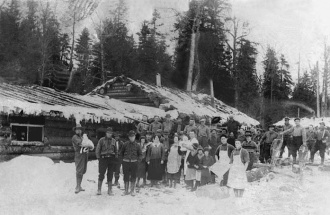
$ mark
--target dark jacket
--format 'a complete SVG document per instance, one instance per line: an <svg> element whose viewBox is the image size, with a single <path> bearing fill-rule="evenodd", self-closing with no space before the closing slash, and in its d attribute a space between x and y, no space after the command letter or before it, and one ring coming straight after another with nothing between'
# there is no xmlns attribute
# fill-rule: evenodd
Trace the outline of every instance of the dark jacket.
<svg viewBox="0 0 330 215"><path fill-rule="evenodd" d="M184 131L185 126L186 125L182 123L180 124L176 123L175 125L174 123L173 130L174 133L179 133L180 131Z"/></svg>
<svg viewBox="0 0 330 215"><path fill-rule="evenodd" d="M99 141L96 148L95 152L97 160L98 159L99 159L103 156L107 156L118 157L119 151L116 146L116 140L113 138L102 137Z"/></svg>
<svg viewBox="0 0 330 215"><path fill-rule="evenodd" d="M123 161L130 162L135 162L142 159L142 153L141 148L137 142L136 141L132 142L128 141L123 145L121 152L121 155L123 159Z"/></svg>
<svg viewBox="0 0 330 215"><path fill-rule="evenodd" d="M248 141L243 142L242 147L242 148L247 150L249 152L254 152L254 153L256 152L258 148L257 144L253 141L247 142Z"/></svg>
<svg viewBox="0 0 330 215"><path fill-rule="evenodd" d="M211 156L215 156L215 152L218 147L219 147L220 143L219 137L218 139L217 136L214 136L212 134L209 140L209 144L211 147L210 154Z"/></svg>
<svg viewBox="0 0 330 215"><path fill-rule="evenodd" d="M199 165L199 160L197 156L197 152L195 155L192 155L190 152L187 158L187 162L189 162L188 167L189 168L194 168L195 170L195 166L193 165Z"/></svg>
<svg viewBox="0 0 330 215"><path fill-rule="evenodd" d="M238 122L234 120L232 121L228 120L230 121L228 121L221 126L227 127L228 133L233 132L235 135L236 137L237 135L238 130L241 126L242 125Z"/></svg>
<svg viewBox="0 0 330 215"><path fill-rule="evenodd" d="M273 140L275 140L278 136L278 132L277 134L274 130L273 132L267 131L263 136L261 139L261 143L263 141L265 141L265 143L270 144L272 144Z"/></svg>

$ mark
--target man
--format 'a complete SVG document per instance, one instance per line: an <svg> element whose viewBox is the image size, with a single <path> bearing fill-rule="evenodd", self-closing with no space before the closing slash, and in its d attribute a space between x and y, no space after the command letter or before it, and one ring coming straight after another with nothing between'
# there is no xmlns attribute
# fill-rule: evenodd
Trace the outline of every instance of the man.
<svg viewBox="0 0 330 215"><path fill-rule="evenodd" d="M170 134L172 133L174 125L172 121L171 120L171 116L170 114L166 114L165 119L165 121L163 123L163 131L164 133L167 132Z"/></svg>
<svg viewBox="0 0 330 215"><path fill-rule="evenodd" d="M261 139L260 148L260 158L259 158L261 163L270 162L271 156L271 147L273 140L275 140L278 136L278 134L274 131L275 127L274 125L270 125L269 127L269 131L266 132Z"/></svg>
<svg viewBox="0 0 330 215"><path fill-rule="evenodd" d="M120 174L120 170L122 163L121 151L123 146L123 142L120 139L120 134L117 132L114 134L115 138L116 152L118 152L118 156L116 156L115 161L115 181L114 185L120 188L119 180Z"/></svg>
<svg viewBox="0 0 330 215"><path fill-rule="evenodd" d="M286 135L284 134L287 134L292 133L293 137L291 145L291 147L289 147L290 153L293 157L293 163L296 164L297 151L298 151L301 145L303 145L307 146L306 139L307 141L306 134L306 130L300 124L300 118L296 118L294 121L296 125L288 130L286 130L280 134Z"/></svg>
<svg viewBox="0 0 330 215"><path fill-rule="evenodd" d="M228 181L229 172L230 164L230 158L232 154L233 150L235 150L235 147L229 144L228 144L226 135L222 134L220 137L220 140L221 142L219 146L216 150L215 155L216 153L217 166L217 170L218 171L214 170L215 172L218 176L221 181L220 184L220 186L226 186Z"/></svg>
<svg viewBox="0 0 330 215"><path fill-rule="evenodd" d="M227 129L229 133L232 132L233 132L236 139L238 130L241 126L241 124L239 122L235 121L233 115L230 115L229 118L229 120L221 126L227 127Z"/></svg>
<svg viewBox="0 0 330 215"><path fill-rule="evenodd" d="M97 195L101 195L101 189L105 173L107 172L108 191L108 195L113 195L112 190L112 181L113 175L115 171L116 162L116 158L118 158L119 148L120 147L116 145L116 141L113 137L112 139L113 131L111 127L110 127L106 129L106 136L101 138L98 143L95 152L97 160L98 158L99 164L99 169L98 186Z"/></svg>
<svg viewBox="0 0 330 215"><path fill-rule="evenodd" d="M246 141L243 142L242 147L242 148L247 150L249 154L249 164L247 168L247 170L251 170L253 166L253 163L256 162L256 156L258 147L256 143L253 141L252 140L252 133L247 131L245 134L246 138Z"/></svg>
<svg viewBox="0 0 330 215"><path fill-rule="evenodd" d="M162 125L163 124L159 122L159 116L155 116L154 118L154 122L152 122L149 128L149 130L153 132L155 135L157 131L158 130L160 129L161 131L163 127Z"/></svg>
<svg viewBox="0 0 330 215"><path fill-rule="evenodd" d="M246 139L245 132L246 131L242 128L240 128L239 131L237 138L240 142L241 141L242 144Z"/></svg>
<svg viewBox="0 0 330 215"><path fill-rule="evenodd" d="M315 131L313 125L311 125L308 127L308 131L306 132L307 144L308 149L310 152L310 162L312 162L312 150L313 150L316 143L317 135L317 131Z"/></svg>
<svg viewBox="0 0 330 215"><path fill-rule="evenodd" d="M197 128L195 124L195 120L191 118L189 122L189 125L185 126L184 130L184 134L185 133L188 135L190 135L190 133L193 129L195 133L197 129Z"/></svg>
<svg viewBox="0 0 330 215"><path fill-rule="evenodd" d="M142 151L138 143L136 142L135 137L136 133L132 130L131 130L128 135L129 137L129 141L124 144L122 148L121 155L123 159L123 168L124 176L125 190L124 195L128 195L129 194L128 189L129 191L129 181L131 184L131 189L130 194L135 197L135 187L136 175L138 166L138 162L142 157Z"/></svg>
<svg viewBox="0 0 330 215"><path fill-rule="evenodd" d="M81 186L81 181L82 183L83 176L86 172L87 168L88 156L88 150L81 150L82 148L82 128L80 124L77 124L75 128L74 127L75 134L72 138L72 144L75 152L75 156L74 161L75 159L76 173L76 185L75 192L76 194L80 192L81 191L85 191Z"/></svg>
<svg viewBox="0 0 330 215"><path fill-rule="evenodd" d="M184 131L185 126L184 125L182 121L182 118L179 117L176 122L176 123L173 127L174 132L178 134L180 134L181 131Z"/></svg>
<svg viewBox="0 0 330 215"><path fill-rule="evenodd" d="M324 159L327 142L330 136L330 135L329 131L325 129L325 123L321 121L319 129L317 132L316 138L316 142L312 150L311 157L311 161L313 164L314 158L314 156L317 151L319 151L321 159L321 165L324 165Z"/></svg>
<svg viewBox="0 0 330 215"><path fill-rule="evenodd" d="M235 146L235 137L234 132L230 132L229 134L229 138L227 140L227 134L226 136L226 140L228 143L229 144L233 146L234 148ZM223 135L225 135L224 133Z"/></svg>
<svg viewBox="0 0 330 215"><path fill-rule="evenodd" d="M204 118L202 119L201 119L200 123L201 123L199 127L198 125L197 131L197 135L199 143L202 147L203 148L208 147L208 141L210 138L210 131L209 127L205 125L206 119Z"/></svg>
<svg viewBox="0 0 330 215"><path fill-rule="evenodd" d="M152 137L153 133L151 131L147 131L146 134L146 143L148 143L152 142Z"/></svg>
<svg viewBox="0 0 330 215"><path fill-rule="evenodd" d="M279 158L282 158L282 156L284 152L285 147L287 147L288 151L288 157L290 157L290 148L292 140L292 133L288 133L283 136L283 141L281 149ZM289 122L290 119L287 116L285 119L285 123L283 128L284 130L285 131L291 129L293 127Z"/></svg>
<svg viewBox="0 0 330 215"><path fill-rule="evenodd" d="M144 115L143 116L142 121L144 122L140 122L137 127L137 133L141 136L147 135L146 134L146 133L149 129L150 124L149 126L148 121L148 116Z"/></svg>
<svg viewBox="0 0 330 215"><path fill-rule="evenodd" d="M218 138L217 130L214 128L212 129L211 130L211 135L209 141L209 146L211 147L210 152L210 156L212 156L215 160L215 155L216 155L215 153L217 148L219 147L220 143L220 138ZM212 171L211 174L211 183L215 184L215 175Z"/></svg>

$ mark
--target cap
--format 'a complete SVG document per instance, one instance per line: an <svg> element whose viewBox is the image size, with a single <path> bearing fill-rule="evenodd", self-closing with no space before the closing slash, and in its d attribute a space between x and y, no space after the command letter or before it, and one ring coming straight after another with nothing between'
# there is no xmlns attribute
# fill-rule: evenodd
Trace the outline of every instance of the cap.
<svg viewBox="0 0 330 215"><path fill-rule="evenodd" d="M217 133L218 129L215 128L211 128L210 130L211 132L216 131Z"/></svg>
<svg viewBox="0 0 330 215"><path fill-rule="evenodd" d="M293 120L295 121L300 121L300 118L298 117Z"/></svg>
<svg viewBox="0 0 330 215"><path fill-rule="evenodd" d="M120 133L118 132L114 132L114 136L116 137L120 137Z"/></svg>
<svg viewBox="0 0 330 215"><path fill-rule="evenodd" d="M167 113L165 117L167 118L171 118L171 115Z"/></svg>
<svg viewBox="0 0 330 215"><path fill-rule="evenodd" d="M82 128L81 124L76 124L77 125L73 128L74 132L76 130L82 130Z"/></svg>
<svg viewBox="0 0 330 215"><path fill-rule="evenodd" d="M196 150L197 148L198 150L199 144L198 143L193 143L192 147Z"/></svg>
<svg viewBox="0 0 330 215"><path fill-rule="evenodd" d="M229 115L229 118L232 119L234 118L233 115Z"/></svg>
<svg viewBox="0 0 330 215"><path fill-rule="evenodd" d="M201 120L200 118L200 122L204 121L205 123L206 119L204 118L202 118Z"/></svg>
<svg viewBox="0 0 330 215"><path fill-rule="evenodd" d="M273 125L269 125L268 128L275 128L275 126Z"/></svg>
<svg viewBox="0 0 330 215"><path fill-rule="evenodd" d="M220 136L220 139L223 137L227 138L227 135L223 134Z"/></svg>
<svg viewBox="0 0 330 215"><path fill-rule="evenodd" d="M213 117L211 121L211 124L216 124L220 122L221 118L222 117Z"/></svg>
<svg viewBox="0 0 330 215"><path fill-rule="evenodd" d="M325 123L323 121L318 124L323 125L325 126Z"/></svg>
<svg viewBox="0 0 330 215"><path fill-rule="evenodd" d="M112 127L108 127L107 129L106 127L106 133L110 132L108 133L110 133L114 132L113 131Z"/></svg>
<svg viewBox="0 0 330 215"><path fill-rule="evenodd" d="M162 131L161 128L160 130L159 128L156 132L156 133L160 133L161 135Z"/></svg>
<svg viewBox="0 0 330 215"><path fill-rule="evenodd" d="M286 120L284 121L289 121L291 119L288 117L283 118Z"/></svg>
<svg viewBox="0 0 330 215"><path fill-rule="evenodd" d="M198 146L197 151L201 151L199 150L203 151L203 150L202 146Z"/></svg>
<svg viewBox="0 0 330 215"><path fill-rule="evenodd" d="M146 137L145 136L141 136L140 139L141 140L142 139L146 139Z"/></svg>
<svg viewBox="0 0 330 215"><path fill-rule="evenodd" d="M146 135L151 135L152 137L153 133L152 131L148 131L147 130Z"/></svg>
<svg viewBox="0 0 330 215"><path fill-rule="evenodd" d="M135 131L134 130L130 130L132 131L129 131L128 136L131 137L136 135Z"/></svg>
<svg viewBox="0 0 330 215"><path fill-rule="evenodd" d="M170 132L166 130L162 133L168 135L169 133Z"/></svg>
<svg viewBox="0 0 330 215"><path fill-rule="evenodd" d="M246 138L248 136L252 137L252 133L250 131L246 131L245 134Z"/></svg>
<svg viewBox="0 0 330 215"><path fill-rule="evenodd" d="M205 147L204 149L204 153L206 151L210 151L210 148L209 147Z"/></svg>

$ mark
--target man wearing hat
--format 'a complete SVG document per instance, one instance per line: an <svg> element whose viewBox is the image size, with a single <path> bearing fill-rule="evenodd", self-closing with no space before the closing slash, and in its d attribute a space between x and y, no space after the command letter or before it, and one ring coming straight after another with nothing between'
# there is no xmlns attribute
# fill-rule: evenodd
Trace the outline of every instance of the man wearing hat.
<svg viewBox="0 0 330 215"><path fill-rule="evenodd" d="M284 134L292 133L293 138L292 141L291 147L289 147L291 152L290 152L293 157L293 163L296 164L297 151L299 150L300 146L304 144L306 147L307 145L306 140L307 140L305 128L300 125L300 118L297 118L294 120L296 125L290 129L283 132L280 134L286 135Z"/></svg>
<svg viewBox="0 0 330 215"><path fill-rule="evenodd" d="M199 143L203 148L208 147L208 141L210 138L210 131L209 127L205 125L206 119L204 118L203 117L200 121L201 124L198 126L197 131L197 135Z"/></svg>
<svg viewBox="0 0 330 215"><path fill-rule="evenodd" d="M180 116L176 121L176 122L173 127L174 132L179 134L182 130L183 132L185 127L182 121L182 119Z"/></svg>
<svg viewBox="0 0 330 215"><path fill-rule="evenodd" d="M248 131L245 132L246 139L247 140L243 142L242 147L244 149L246 149L249 154L249 163L247 169L247 170L251 170L253 166L253 163L256 162L256 154L258 146L257 145L253 140L252 142L252 132Z"/></svg>
<svg viewBox="0 0 330 215"><path fill-rule="evenodd" d="M241 125L238 121L234 120L234 119L233 115L230 115L229 118L230 119L221 126L227 127L227 129L229 133L233 132L235 137L236 138L237 138L238 130L241 126Z"/></svg>
<svg viewBox="0 0 330 215"><path fill-rule="evenodd" d="M150 126L149 130L153 132L155 135L157 131L158 130L160 129L161 131L163 126L162 123L159 122L159 116L155 116L154 118L154 122L151 123Z"/></svg>
<svg viewBox="0 0 330 215"><path fill-rule="evenodd" d="M75 159L76 173L76 185L75 192L76 194L80 192L81 191L85 191L81 186L81 181L82 183L83 176L86 172L87 168L88 156L88 150L81 150L82 148L82 128L80 124L77 124L75 128L74 126L75 135L72 138L72 144L75 152L75 156L74 161Z"/></svg>
<svg viewBox="0 0 330 215"><path fill-rule="evenodd" d="M174 125L172 121L171 120L171 115L167 113L165 117L165 121L163 123L163 132L168 132L169 134L172 133L172 132Z"/></svg>
<svg viewBox="0 0 330 215"><path fill-rule="evenodd" d="M101 189L105 173L107 172L108 191L108 195L113 195L112 190L112 183L113 175L115 171L116 163L116 158L118 158L119 151L119 147L116 143L116 139L112 138L113 132L112 128L108 127L106 130L106 136L101 138L98 143L95 151L96 157L99 161L99 169L98 186L97 195L101 195Z"/></svg>
<svg viewBox="0 0 330 215"><path fill-rule="evenodd" d="M278 137L278 133L277 133L274 131L275 127L274 125L270 125L269 127L269 131L266 132L261 139L260 148L260 158L259 158L261 163L270 162L271 156L271 147L273 140L274 140Z"/></svg>
<svg viewBox="0 0 330 215"><path fill-rule="evenodd" d="M140 122L137 127L137 133L142 136L146 135L146 133L149 129L150 124L149 126L148 121L148 117L147 115L143 115L142 121L144 122Z"/></svg>
<svg viewBox="0 0 330 215"><path fill-rule="evenodd" d="M184 129L184 134L185 132L188 136L193 129L196 134L197 128L195 124L195 120L192 118L190 118L189 125L186 125Z"/></svg>
<svg viewBox="0 0 330 215"><path fill-rule="evenodd" d="M318 150L321 158L321 165L324 165L324 160L325 152L328 140L329 140L330 136L330 135L329 131L325 129L325 123L321 121L319 129L317 132L316 143L313 148L312 150L311 157L311 162L313 163L314 159L314 155Z"/></svg>
<svg viewBox="0 0 330 215"><path fill-rule="evenodd" d="M129 194L128 189L129 191L129 182L131 185L130 194L135 197L135 188L136 176L138 165L138 160L141 160L142 156L142 151L138 143L136 142L135 137L136 133L132 130L131 130L128 135L129 137L129 141L124 144L122 148L121 155L123 159L123 170L124 176L125 190L124 195L128 195Z"/></svg>
<svg viewBox="0 0 330 215"><path fill-rule="evenodd" d="M292 133L288 133L283 136L283 141L281 149L279 158L282 158L282 156L284 152L285 147L287 147L288 151L288 157L290 157L290 149L289 149L291 145L292 139ZM294 126L289 123L290 118L286 117L285 116L285 121L283 129L285 131L290 129Z"/></svg>

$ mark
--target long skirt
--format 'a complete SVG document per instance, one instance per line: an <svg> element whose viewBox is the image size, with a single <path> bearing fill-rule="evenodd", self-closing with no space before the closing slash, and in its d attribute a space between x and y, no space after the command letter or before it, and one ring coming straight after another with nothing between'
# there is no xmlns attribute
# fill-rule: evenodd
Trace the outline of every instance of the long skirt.
<svg viewBox="0 0 330 215"><path fill-rule="evenodd" d="M146 176L146 162L147 161L143 160L139 162L138 163L137 177L139 178L145 178Z"/></svg>
<svg viewBox="0 0 330 215"><path fill-rule="evenodd" d="M164 165L161 164L161 160L160 158L158 159L151 159L148 168L148 180L158 180L158 181L162 180L162 178L164 171Z"/></svg>
<svg viewBox="0 0 330 215"><path fill-rule="evenodd" d="M188 168L187 167L186 172L185 180L189 181L190 180L195 180L196 178L196 169L194 168Z"/></svg>
<svg viewBox="0 0 330 215"><path fill-rule="evenodd" d="M85 174L87 170L88 154L89 153L83 153L75 152L75 159L74 157L76 169L76 174L81 177Z"/></svg>

